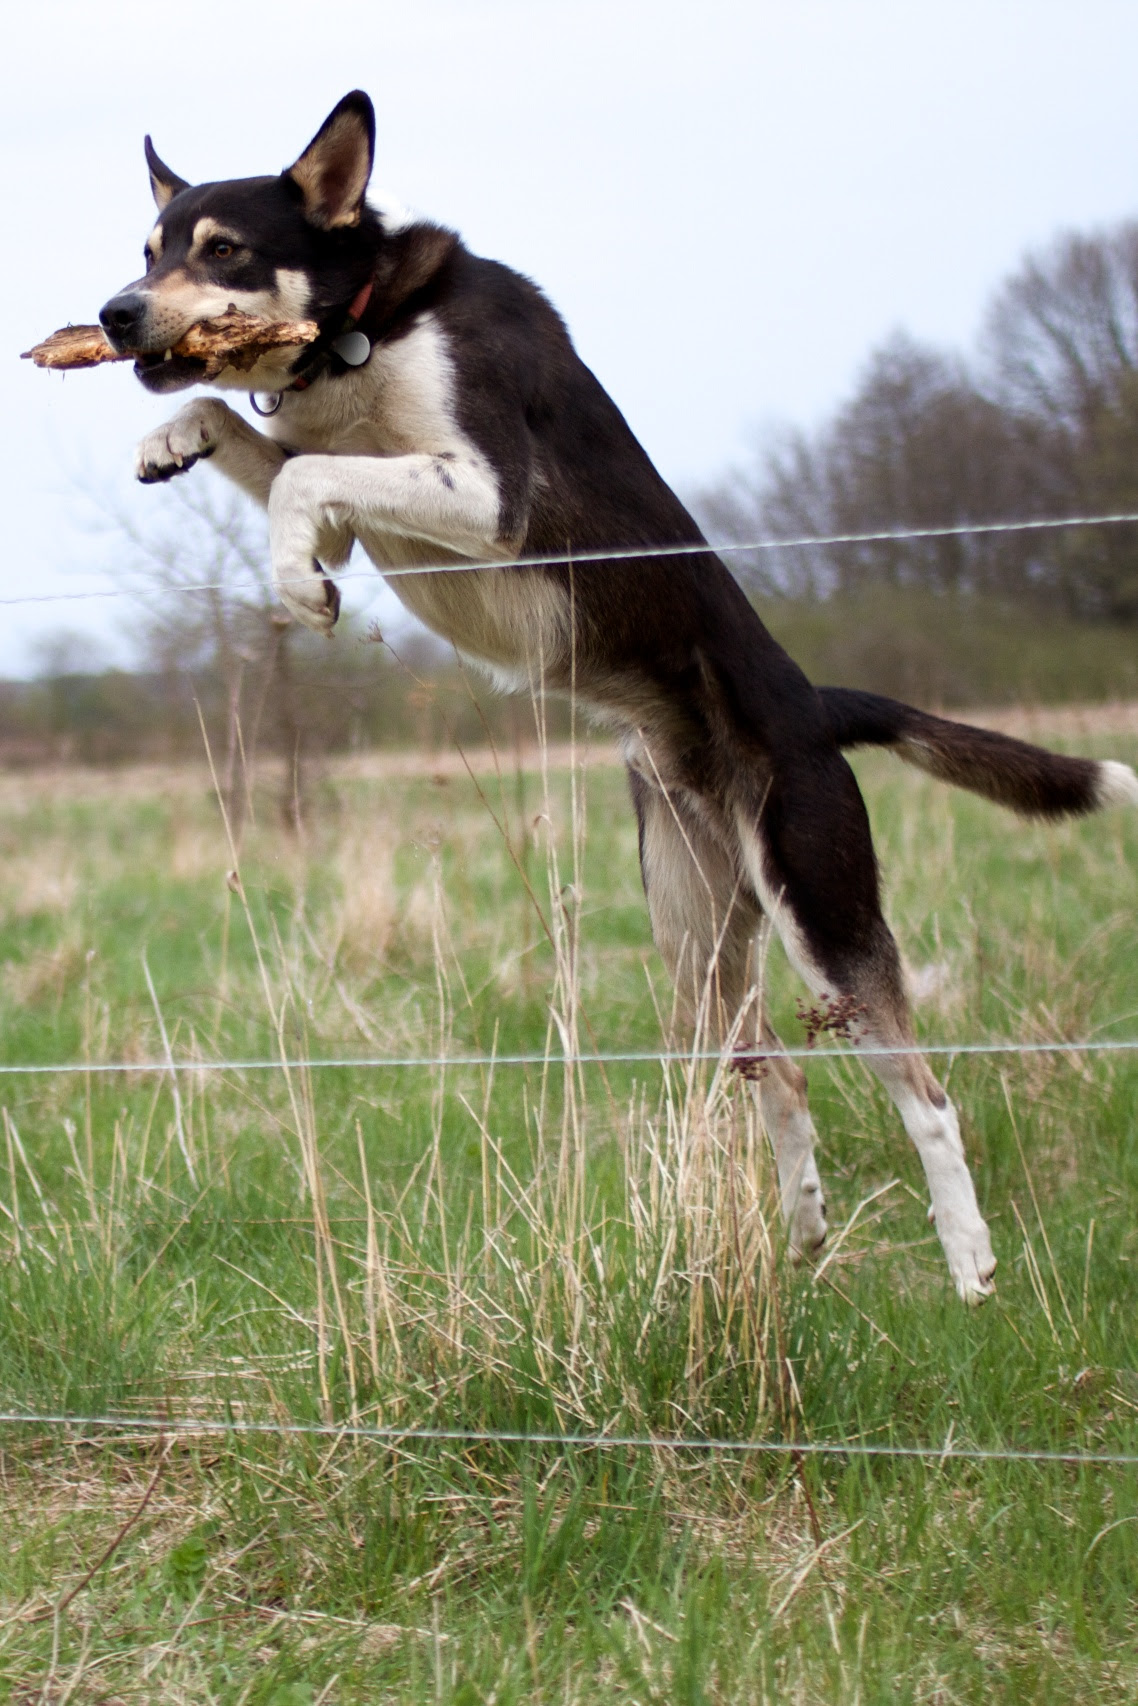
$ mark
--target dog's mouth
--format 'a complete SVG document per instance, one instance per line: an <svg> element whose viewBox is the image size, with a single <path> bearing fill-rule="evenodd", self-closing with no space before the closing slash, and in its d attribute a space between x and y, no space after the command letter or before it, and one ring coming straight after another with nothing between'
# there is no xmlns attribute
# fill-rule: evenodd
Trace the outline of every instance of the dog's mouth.
<svg viewBox="0 0 1138 1706"><path fill-rule="evenodd" d="M135 356L134 374L149 391L160 394L181 390L201 381L206 374L207 366L205 360L160 352L140 353Z"/></svg>

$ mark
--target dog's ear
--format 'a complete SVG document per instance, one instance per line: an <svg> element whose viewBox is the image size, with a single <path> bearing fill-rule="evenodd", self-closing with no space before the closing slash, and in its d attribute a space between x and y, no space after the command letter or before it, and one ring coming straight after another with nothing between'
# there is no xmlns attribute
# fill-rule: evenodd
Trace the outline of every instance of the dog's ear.
<svg viewBox="0 0 1138 1706"><path fill-rule="evenodd" d="M303 195L305 216L310 223L324 230L358 225L373 161L375 130L374 108L367 94L353 90L338 103L303 153L284 175L295 183Z"/></svg>
<svg viewBox="0 0 1138 1706"><path fill-rule="evenodd" d="M145 155L150 177L152 192L159 211L163 211L172 199L183 190L189 187L186 181L180 178L165 165L154 150L150 136L146 135L144 143Z"/></svg>

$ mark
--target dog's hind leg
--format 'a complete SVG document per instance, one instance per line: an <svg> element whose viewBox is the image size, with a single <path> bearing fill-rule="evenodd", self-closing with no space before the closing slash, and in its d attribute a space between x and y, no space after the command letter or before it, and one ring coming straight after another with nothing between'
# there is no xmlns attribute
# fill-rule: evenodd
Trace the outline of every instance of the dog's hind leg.
<svg viewBox="0 0 1138 1706"><path fill-rule="evenodd" d="M817 1251L826 1237L825 1207L814 1152L815 1132L807 1104L805 1073L781 1053L782 1047L761 1010L754 955L761 916L751 886L703 814L684 799L632 772L630 778L639 821L641 864L655 940L673 978L679 1000L699 1039L749 1052L757 1046L763 1056L753 1081L762 1121L774 1152L792 1256Z"/></svg>
<svg viewBox="0 0 1138 1706"><path fill-rule="evenodd" d="M826 1207L814 1151L816 1132L808 1106L806 1075L799 1065L782 1053L782 1045L763 1013L761 1046L770 1052L761 1063L758 1081L760 1115L774 1152L778 1172L782 1210L788 1229L791 1254L795 1260L819 1250L827 1237Z"/></svg>
<svg viewBox="0 0 1138 1706"><path fill-rule="evenodd" d="M898 952L880 908L876 867L867 817L853 774L836 750L820 747L805 761L781 768L762 799L737 803L736 818L741 860L794 965L818 999L820 1026L884 1052L867 1059L893 1099L922 1163L930 1191L934 1219L956 1289L963 1299L975 1303L990 1293L995 1261L964 1154L956 1110L915 1047Z"/></svg>
<svg viewBox="0 0 1138 1706"><path fill-rule="evenodd" d="M741 876L722 840L682 792L668 790L630 770L630 785L638 816L640 863L654 939L671 975L682 1015L694 1028L698 1039L720 1047L736 1034L753 980L753 943L762 917L748 883ZM753 1040L758 1027L752 1021L749 1032Z"/></svg>
<svg viewBox="0 0 1138 1706"><path fill-rule="evenodd" d="M993 1291L992 1277L996 1266L988 1228L980 1212L965 1154L956 1109L920 1054L885 1054L870 1058L868 1062L887 1089L920 1156L930 1190L931 1212L957 1292L965 1302L977 1304ZM859 1042L883 1048L911 1048L915 1045L910 1024L898 1025L888 1012L857 1032Z"/></svg>

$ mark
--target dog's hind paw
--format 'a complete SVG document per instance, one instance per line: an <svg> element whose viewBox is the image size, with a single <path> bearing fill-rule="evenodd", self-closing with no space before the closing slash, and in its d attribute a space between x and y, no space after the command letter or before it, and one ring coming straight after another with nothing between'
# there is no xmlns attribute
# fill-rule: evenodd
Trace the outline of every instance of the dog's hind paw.
<svg viewBox="0 0 1138 1706"><path fill-rule="evenodd" d="M979 1307L995 1290L993 1276L997 1265L986 1227L982 1227L973 1240L966 1243L962 1240L946 1251L954 1284L958 1295L963 1302L971 1307Z"/></svg>
<svg viewBox="0 0 1138 1706"><path fill-rule="evenodd" d="M188 471L196 462L214 454L232 411L220 400L207 398L197 400L182 410L169 421L145 436L138 445L135 462L136 477L142 483L159 483Z"/></svg>
<svg viewBox="0 0 1138 1706"><path fill-rule="evenodd" d="M802 1187L790 1219L789 1232L790 1258L795 1263L818 1254L825 1244L828 1231L825 1203L819 1183L810 1182Z"/></svg>

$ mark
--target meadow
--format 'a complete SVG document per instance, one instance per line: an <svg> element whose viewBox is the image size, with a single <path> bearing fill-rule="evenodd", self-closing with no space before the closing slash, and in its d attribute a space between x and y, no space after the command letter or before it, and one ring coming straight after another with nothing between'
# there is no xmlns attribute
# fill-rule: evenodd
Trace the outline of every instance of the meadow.
<svg viewBox="0 0 1138 1706"><path fill-rule="evenodd" d="M834 1703L1132 1701L1138 1694L1138 1466L958 1460L961 1447L1138 1454L1138 1053L942 1056L999 1259L997 1296L975 1313L957 1303L930 1227L921 1168L883 1094L860 1061L820 1059L808 1068L833 1233L821 1262L792 1266L776 1211L774 1172L748 1087L725 1061L684 1059L665 976L651 944L623 775L605 747L503 754L363 755L331 761L309 785L298 832L284 826L279 773L214 780L204 764L0 773L0 1064L80 1068L0 1077L0 1411L177 1422L179 1431L5 1421L0 1428L0 1698L23 1702L421 1703ZM923 1037L931 1043L1138 1038L1138 814L1032 827L874 756L858 759ZM426 1430L925 1446L921 1459L412 1437ZM1065 748L1138 760L1138 707L1026 720ZM799 989L774 946L762 970L780 1034L800 1045ZM652 1055L675 1043L680 1058L565 1065L595 1051ZM409 1431L382 1441L343 1431L351 1424Z"/></svg>

